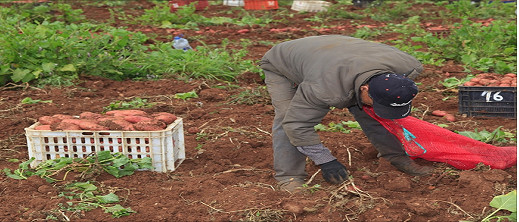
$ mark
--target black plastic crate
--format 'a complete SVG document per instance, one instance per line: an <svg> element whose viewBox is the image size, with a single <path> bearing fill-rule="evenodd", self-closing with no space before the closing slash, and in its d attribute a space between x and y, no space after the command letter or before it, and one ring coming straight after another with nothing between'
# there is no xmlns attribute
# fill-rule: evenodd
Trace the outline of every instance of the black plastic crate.
<svg viewBox="0 0 519 222"><path fill-rule="evenodd" d="M517 100L517 87L505 87L459 86L458 98L459 102L459 112L468 116L478 117L491 117L516 118L517 114L516 102Z"/></svg>

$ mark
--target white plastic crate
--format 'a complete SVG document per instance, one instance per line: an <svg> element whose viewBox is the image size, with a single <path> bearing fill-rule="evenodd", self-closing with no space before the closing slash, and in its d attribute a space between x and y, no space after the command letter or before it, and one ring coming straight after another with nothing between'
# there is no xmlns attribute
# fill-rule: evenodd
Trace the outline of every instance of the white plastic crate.
<svg viewBox="0 0 519 222"><path fill-rule="evenodd" d="M307 0L294 0L291 7L291 10L297 11L316 12L327 11L327 7L328 7L332 4L329 2L315 0L317 1Z"/></svg>
<svg viewBox="0 0 519 222"><path fill-rule="evenodd" d="M223 3L223 5L232 6L244 6L244 1L242 0L224 0Z"/></svg>
<svg viewBox="0 0 519 222"><path fill-rule="evenodd" d="M31 163L31 167L35 167L40 163L48 160L62 157L83 158L95 152L109 150L114 153L121 153L127 156L131 159L150 157L155 171L160 172L174 171L185 159L185 150L182 118L177 118L177 120L169 125L166 129L158 131L97 131L75 130L60 131L40 130L33 129L40 123L36 123L25 129L26 133L29 158L35 157L35 160Z"/></svg>

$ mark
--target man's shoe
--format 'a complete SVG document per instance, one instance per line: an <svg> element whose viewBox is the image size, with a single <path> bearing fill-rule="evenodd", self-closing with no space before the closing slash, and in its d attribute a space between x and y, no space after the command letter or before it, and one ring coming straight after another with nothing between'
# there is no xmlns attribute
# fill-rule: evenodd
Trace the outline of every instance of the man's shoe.
<svg viewBox="0 0 519 222"><path fill-rule="evenodd" d="M411 162L400 163L392 162L391 164L394 166L399 170L407 174L414 176L423 176L431 174L434 169L433 167L419 165L413 161L409 161Z"/></svg>
<svg viewBox="0 0 519 222"><path fill-rule="evenodd" d="M302 189L303 188L304 180L296 178L290 178L289 180L283 181L278 183L278 189L283 191L287 191L291 193L296 192Z"/></svg>

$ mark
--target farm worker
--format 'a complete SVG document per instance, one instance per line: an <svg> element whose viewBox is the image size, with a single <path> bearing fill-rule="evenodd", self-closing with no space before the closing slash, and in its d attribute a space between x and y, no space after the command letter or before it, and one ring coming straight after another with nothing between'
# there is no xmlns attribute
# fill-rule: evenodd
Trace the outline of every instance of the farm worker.
<svg viewBox="0 0 519 222"><path fill-rule="evenodd" d="M378 122L361 109L364 105L372 106L378 116L387 119L397 119L409 116L411 109L411 102L418 92L417 87L413 81L423 70L421 63L408 54L388 45L340 35L325 35L308 37L284 42L274 46L262 58L260 65L265 74L265 80L275 111L272 131L275 178L281 190L293 191L302 186L307 175L305 171L306 156L321 168L323 178L329 183L339 184L348 179L347 168L333 156L328 148L324 146L314 128L332 108L347 108L361 127L366 136L379 153L379 156L386 159L399 170L411 175L418 176L430 174L433 168L419 165L408 156L399 140Z"/></svg>

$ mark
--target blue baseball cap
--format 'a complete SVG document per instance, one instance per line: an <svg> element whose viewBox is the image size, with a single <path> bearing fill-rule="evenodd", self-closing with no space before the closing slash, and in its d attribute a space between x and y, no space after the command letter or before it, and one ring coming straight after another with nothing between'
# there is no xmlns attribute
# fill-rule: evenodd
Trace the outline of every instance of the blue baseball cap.
<svg viewBox="0 0 519 222"><path fill-rule="evenodd" d="M373 100L373 111L380 117L386 119L398 119L406 117L411 113L411 102L418 92L418 89L415 83L411 79L398 75L390 73L386 74L378 75L371 78L368 83L369 87L368 94Z"/></svg>

